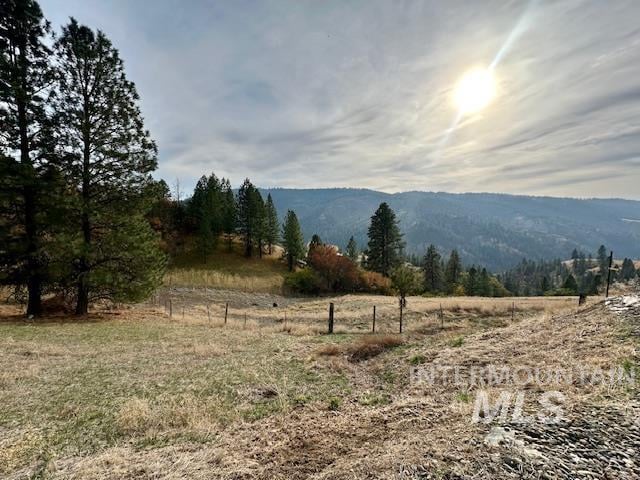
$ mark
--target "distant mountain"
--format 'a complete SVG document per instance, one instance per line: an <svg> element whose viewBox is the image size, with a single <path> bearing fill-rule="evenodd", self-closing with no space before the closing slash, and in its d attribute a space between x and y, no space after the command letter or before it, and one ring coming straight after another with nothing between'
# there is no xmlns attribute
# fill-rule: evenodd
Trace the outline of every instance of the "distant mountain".
<svg viewBox="0 0 640 480"><path fill-rule="evenodd" d="M360 248L365 248L370 217L381 202L387 202L397 214L407 247L407 252L422 254L430 243L434 243L446 256L453 247L458 249L465 264L478 263L497 271L509 268L525 257L532 259L567 258L574 248L593 254L602 243L614 250L616 258L629 257L640 258L640 202L620 199L577 199L476 193L458 194L426 192L410 192L391 194L363 189L261 189L264 195L271 193L281 219L288 208L293 210L298 214L306 239L317 232L323 240L344 247L350 236L354 236Z"/></svg>

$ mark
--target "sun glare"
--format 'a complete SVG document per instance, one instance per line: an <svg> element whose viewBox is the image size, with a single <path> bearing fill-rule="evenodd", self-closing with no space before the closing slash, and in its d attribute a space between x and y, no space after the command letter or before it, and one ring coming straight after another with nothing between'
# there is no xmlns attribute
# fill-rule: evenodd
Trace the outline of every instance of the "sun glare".
<svg viewBox="0 0 640 480"><path fill-rule="evenodd" d="M484 108L493 100L496 90L496 83L492 71L482 68L478 68L469 71L462 77L455 88L454 101L457 107L461 113L466 114L478 112Z"/></svg>

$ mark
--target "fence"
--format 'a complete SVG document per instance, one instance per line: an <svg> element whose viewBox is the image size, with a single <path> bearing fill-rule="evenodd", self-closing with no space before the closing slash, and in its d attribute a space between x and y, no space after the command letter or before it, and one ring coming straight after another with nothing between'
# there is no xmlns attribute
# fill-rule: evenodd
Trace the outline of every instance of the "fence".
<svg viewBox="0 0 640 480"><path fill-rule="evenodd" d="M308 299L286 305L244 305L231 301L195 301L187 296L158 294L153 300L154 305L161 308L163 312L171 321L237 328L268 328L282 330L298 330L313 333L401 333L408 328L425 332L445 328L463 319L497 319L503 322L507 320L515 321L517 314L526 311L540 311L546 309L531 303L517 306L515 301L498 301L494 299L478 299L461 305L448 299L435 299L426 304L418 302L414 307L400 307L398 300L391 297L381 297L383 304L354 303L317 299Z"/></svg>

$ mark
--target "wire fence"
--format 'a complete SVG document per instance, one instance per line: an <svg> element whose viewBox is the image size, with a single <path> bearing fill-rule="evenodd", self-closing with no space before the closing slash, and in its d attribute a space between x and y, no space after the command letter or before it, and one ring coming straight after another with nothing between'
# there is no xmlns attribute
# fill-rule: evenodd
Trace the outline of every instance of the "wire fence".
<svg viewBox="0 0 640 480"><path fill-rule="evenodd" d="M288 305L243 304L231 301L204 301L174 294L157 294L151 302L171 321L234 328L263 328L285 331L297 331L304 333L402 333L410 329L426 332L444 329L463 318L472 315L477 318L498 318L502 320L514 320L524 311L536 310L530 305L517 305L515 301L495 303L491 306L464 306L446 301L433 303L412 308L388 297L383 297L385 301L380 304L361 303L357 304L318 300L295 302Z"/></svg>

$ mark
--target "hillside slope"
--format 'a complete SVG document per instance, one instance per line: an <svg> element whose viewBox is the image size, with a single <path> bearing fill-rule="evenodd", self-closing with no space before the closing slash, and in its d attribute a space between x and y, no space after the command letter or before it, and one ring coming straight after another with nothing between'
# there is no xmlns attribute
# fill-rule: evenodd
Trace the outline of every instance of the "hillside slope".
<svg viewBox="0 0 640 480"><path fill-rule="evenodd" d="M588 252L595 252L600 244L604 244L615 251L617 257L640 257L640 202L620 199L581 199L518 196L502 194L455 194L435 192L408 192L393 194L360 189L261 189L263 194L271 193L281 218L288 209L296 210L306 237L316 232L326 241L344 246L352 234L360 246L364 246L370 217L381 202L387 202L397 213L407 245L407 252L422 254L430 243L436 244L442 253L458 248L466 264L481 263L495 271L508 268L523 258L564 258L575 248Z"/></svg>

